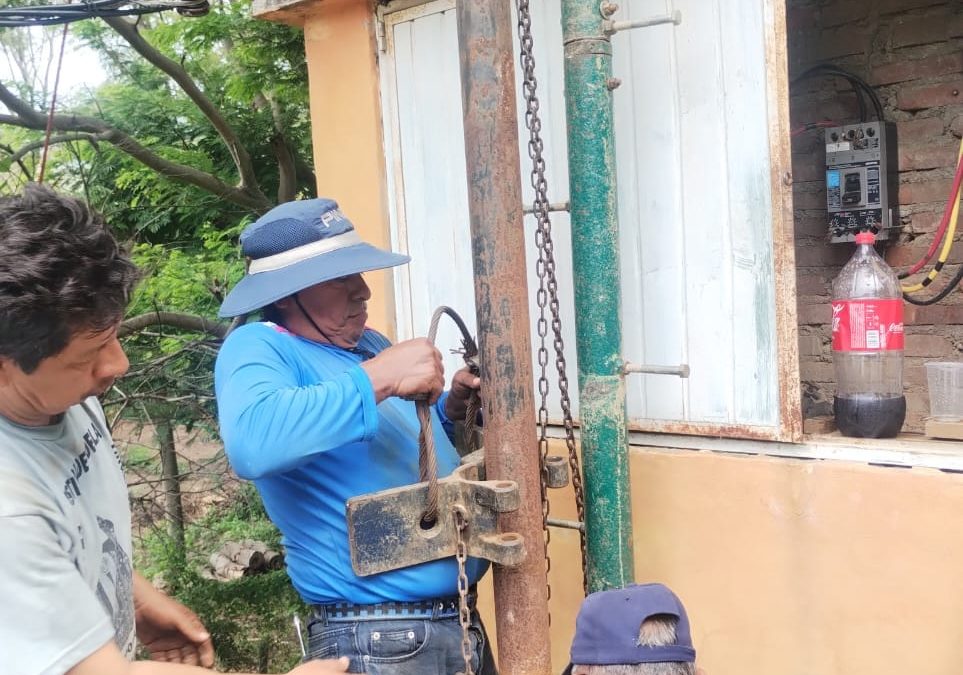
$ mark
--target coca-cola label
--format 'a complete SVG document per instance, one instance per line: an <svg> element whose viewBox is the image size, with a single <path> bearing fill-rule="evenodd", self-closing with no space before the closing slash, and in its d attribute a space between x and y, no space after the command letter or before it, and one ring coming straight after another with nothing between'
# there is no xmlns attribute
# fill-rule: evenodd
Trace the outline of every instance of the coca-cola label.
<svg viewBox="0 0 963 675"><path fill-rule="evenodd" d="M837 351L899 351L904 349L903 301L899 299L852 299L832 301L832 350Z"/></svg>

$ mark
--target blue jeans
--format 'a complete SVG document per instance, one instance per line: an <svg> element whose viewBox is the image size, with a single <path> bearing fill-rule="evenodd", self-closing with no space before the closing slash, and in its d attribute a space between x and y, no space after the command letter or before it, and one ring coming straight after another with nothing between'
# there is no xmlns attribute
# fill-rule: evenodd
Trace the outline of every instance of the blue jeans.
<svg viewBox="0 0 963 675"><path fill-rule="evenodd" d="M349 673L369 673L375 675L453 675L465 670L461 648L462 642L462 630L457 617L448 616L444 618L408 618L374 619L328 622L316 617L308 623L308 659L331 659L346 656L350 659ZM469 634L472 650L472 669L475 675L498 675L484 628L476 611L472 613L472 619Z"/></svg>

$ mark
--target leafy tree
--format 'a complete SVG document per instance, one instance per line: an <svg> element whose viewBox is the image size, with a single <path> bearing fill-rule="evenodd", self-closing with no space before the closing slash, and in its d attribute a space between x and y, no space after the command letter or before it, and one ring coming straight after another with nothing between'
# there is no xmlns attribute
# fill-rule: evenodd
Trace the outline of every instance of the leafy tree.
<svg viewBox="0 0 963 675"><path fill-rule="evenodd" d="M206 17L188 18L169 13L130 18L106 18L71 24L72 37L98 51L110 80L94 92L81 92L60 103L53 118L53 143L64 148L50 161L49 180L60 188L85 194L119 230L146 242L191 241L198 226L231 227L246 215L262 213L277 203L313 194L315 180L310 163L310 132L303 34L298 30L249 18L249 1L218 3ZM37 61L51 56L50 39L30 61L28 41L15 28L0 34L6 57L32 78L0 84L0 101L9 112L0 116L4 130L0 158L9 173L32 176L47 124L48 86Z"/></svg>
<svg viewBox="0 0 963 675"><path fill-rule="evenodd" d="M241 490L227 473L222 452L202 467L175 452L173 429L183 427L216 436L213 384L214 356L229 327L215 317L225 291L243 275L244 263L237 250L237 235L252 218L279 202L314 194L303 34L299 30L250 19L248 0L216 4L205 18L187 18L168 13L125 19L92 20L70 25L70 36L97 51L109 76L99 88L58 95L45 181L61 190L85 196L127 240L144 275L120 331L132 368L104 398L109 421L125 419L154 426L157 449L139 446L128 467L139 534L138 567L167 581L170 591L199 612L214 636L220 666L261 672L285 670L297 661L297 647L289 628L291 611L305 611L285 574L278 573L225 583L201 578L197 569L224 540L257 537L278 546L278 533L268 521L255 490ZM0 192L13 192L37 175L62 28L0 30L0 53L15 79L0 84L0 160ZM192 518L191 505L211 504ZM189 490L204 490L198 497L191 502Z"/></svg>

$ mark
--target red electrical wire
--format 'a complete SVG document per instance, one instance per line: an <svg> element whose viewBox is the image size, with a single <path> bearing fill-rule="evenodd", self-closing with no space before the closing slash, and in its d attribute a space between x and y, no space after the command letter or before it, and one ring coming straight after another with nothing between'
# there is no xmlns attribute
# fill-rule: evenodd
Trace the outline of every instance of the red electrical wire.
<svg viewBox="0 0 963 675"><path fill-rule="evenodd" d="M932 258L945 235L950 220L954 205L957 199L963 179L963 156L958 163L953 183L948 201L942 218L933 241L924 256L908 270L899 274L899 278L904 278L917 272L925 266Z"/></svg>
<svg viewBox="0 0 963 675"><path fill-rule="evenodd" d="M69 24L65 24L62 35L62 39L58 62L52 94L50 108L47 120L45 136L38 179L37 183L43 183L50 142L55 111L59 84Z"/></svg>

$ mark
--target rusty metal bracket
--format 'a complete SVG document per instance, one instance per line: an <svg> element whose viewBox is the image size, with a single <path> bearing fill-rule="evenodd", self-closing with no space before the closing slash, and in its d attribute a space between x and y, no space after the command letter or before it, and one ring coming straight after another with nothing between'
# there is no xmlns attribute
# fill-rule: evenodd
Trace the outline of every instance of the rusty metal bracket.
<svg viewBox="0 0 963 675"><path fill-rule="evenodd" d="M497 514L518 510L521 501L516 481L485 481L483 450L464 457L461 465L449 476L438 481L439 495L438 520L428 529L421 522L427 498L427 483L419 483L348 499L346 512L351 559L354 572L359 576L365 576L452 556L456 554L457 536L450 515L453 508L461 507L468 522L467 541L469 555L486 559L504 566L516 566L525 559L523 536L513 532L501 533L497 532Z"/></svg>

